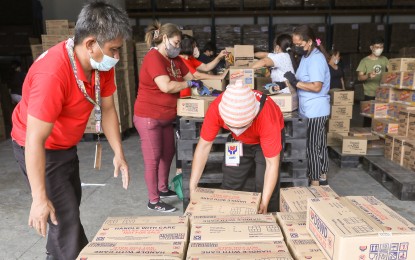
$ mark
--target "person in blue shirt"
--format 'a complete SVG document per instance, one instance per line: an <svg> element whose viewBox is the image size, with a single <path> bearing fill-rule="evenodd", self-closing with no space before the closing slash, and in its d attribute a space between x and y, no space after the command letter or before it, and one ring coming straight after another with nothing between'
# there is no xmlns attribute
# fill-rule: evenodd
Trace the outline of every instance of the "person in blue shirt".
<svg viewBox="0 0 415 260"><path fill-rule="evenodd" d="M330 72L328 66L324 48L320 45L321 41L315 37L313 30L307 25L303 25L296 28L293 33L293 41L295 52L302 57L298 68L295 75L289 71L284 75L292 86L296 87L299 99L299 112L302 117L308 118L307 131L307 138L308 174L310 180L310 184L314 186L327 185L328 159L327 144L326 123L329 117L330 111L330 97L328 93L330 88Z"/></svg>

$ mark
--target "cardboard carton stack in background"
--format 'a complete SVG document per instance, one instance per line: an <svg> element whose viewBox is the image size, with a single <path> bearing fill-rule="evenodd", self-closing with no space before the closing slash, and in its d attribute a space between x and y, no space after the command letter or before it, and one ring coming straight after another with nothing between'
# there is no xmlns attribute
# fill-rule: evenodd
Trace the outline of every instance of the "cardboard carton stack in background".
<svg viewBox="0 0 415 260"><path fill-rule="evenodd" d="M183 28L187 30L192 30L193 34L193 36L196 40L200 51L201 53L206 43L211 41L212 33L212 27L209 25L187 25ZM218 48L217 50L218 52L222 50L223 49ZM189 1L193 3L196 1Z"/></svg>
<svg viewBox="0 0 415 260"><path fill-rule="evenodd" d="M187 245L189 228L188 218L183 216L170 216L166 217L156 216L149 217L109 217L104 223L93 239L81 252L78 259L124 259L124 257L131 257L127 259L131 259L159 259L165 259L178 260L184 258Z"/></svg>
<svg viewBox="0 0 415 260"><path fill-rule="evenodd" d="M376 93L376 100L384 102L388 102L388 111L386 119L375 119L372 123L372 130L385 138L385 146L384 153L386 158L410 170L415 170L414 162L415 154L414 146L415 142L415 88L414 84L415 62L415 58L396 58L389 60L388 71L382 77L381 84Z"/></svg>
<svg viewBox="0 0 415 260"><path fill-rule="evenodd" d="M350 123L352 116L352 110L354 99L354 91L343 91L331 90L330 93L331 111L330 118L328 122L327 146L336 146L341 145L334 133L347 136L347 134L350 128Z"/></svg>
<svg viewBox="0 0 415 260"><path fill-rule="evenodd" d="M268 52L269 50L269 37L268 39L269 34L268 32L269 28L268 25L243 25L242 44L247 45L252 45L255 47L255 51L261 51Z"/></svg>
<svg viewBox="0 0 415 260"><path fill-rule="evenodd" d="M217 50L222 50L229 46L240 45L242 41L241 40L241 26L239 25L216 25L216 44Z"/></svg>
<svg viewBox="0 0 415 260"><path fill-rule="evenodd" d="M74 32L73 27L71 29L69 25L74 26L74 24L69 22L68 20L47 20L45 21L46 27L46 35L42 35L41 34L43 51L45 51L52 47L58 43L66 40L69 38L74 36Z"/></svg>

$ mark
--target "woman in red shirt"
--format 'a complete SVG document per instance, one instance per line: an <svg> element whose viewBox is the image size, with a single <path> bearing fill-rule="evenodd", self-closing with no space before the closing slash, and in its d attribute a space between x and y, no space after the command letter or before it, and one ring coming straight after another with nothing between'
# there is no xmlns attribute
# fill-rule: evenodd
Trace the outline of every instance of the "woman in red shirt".
<svg viewBox="0 0 415 260"><path fill-rule="evenodd" d="M176 208L160 200L160 198L177 197L176 193L168 189L168 180L171 162L174 156L175 150L173 123L176 117L176 106L180 91L198 83L191 80L193 77L186 66L178 56L180 52L181 31L176 25L167 23L162 25L157 21L147 27L146 40L147 44L151 48L144 58L139 75L139 87L134 109L134 124L140 136L141 142L141 146L145 167L145 179L149 195L148 209L164 212L171 212L176 210Z"/></svg>
<svg viewBox="0 0 415 260"><path fill-rule="evenodd" d="M224 50L221 51L216 58L215 58L210 62L206 64L201 62L202 61L197 60L197 56L199 55L199 51L196 45L196 42L194 38L188 35L183 35L181 43L181 48L180 57L187 67L192 75L198 80L209 79L221 79L222 77L221 75L207 74L216 67L219 62L226 56L226 51ZM181 97L191 96L191 89L186 89L180 92Z"/></svg>

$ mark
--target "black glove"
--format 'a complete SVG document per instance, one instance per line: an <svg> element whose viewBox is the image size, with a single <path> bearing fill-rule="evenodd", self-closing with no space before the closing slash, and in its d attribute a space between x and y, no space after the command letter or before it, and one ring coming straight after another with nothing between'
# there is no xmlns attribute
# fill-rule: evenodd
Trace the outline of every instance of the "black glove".
<svg viewBox="0 0 415 260"><path fill-rule="evenodd" d="M202 81L200 80L191 80L187 81L188 86L192 88L202 88L204 86Z"/></svg>
<svg viewBox="0 0 415 260"><path fill-rule="evenodd" d="M289 71L285 73L284 76L289 82L292 86L293 87L297 87L297 85L299 81L300 80L297 80L294 74L290 71Z"/></svg>

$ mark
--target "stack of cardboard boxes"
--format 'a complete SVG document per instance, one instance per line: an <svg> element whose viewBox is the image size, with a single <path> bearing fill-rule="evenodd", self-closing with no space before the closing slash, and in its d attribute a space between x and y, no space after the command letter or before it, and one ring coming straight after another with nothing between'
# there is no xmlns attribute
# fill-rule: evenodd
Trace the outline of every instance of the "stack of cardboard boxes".
<svg viewBox="0 0 415 260"><path fill-rule="evenodd" d="M378 134L384 136L385 140L385 148L384 153L385 157L406 168L411 170L415 170L414 162L415 154L414 146L415 144L415 89L414 84L415 62L415 58L398 58L389 60L388 72L384 73L382 77L381 84L376 93L376 100L383 102L387 107L387 119L375 119L372 123L372 130Z"/></svg>
<svg viewBox="0 0 415 260"><path fill-rule="evenodd" d="M353 106L354 98L354 91L343 91L331 90L330 93L331 110L330 117L328 121L327 146L338 146L342 144L339 141L340 136L347 136L350 129L350 121L352 117Z"/></svg>
<svg viewBox="0 0 415 260"><path fill-rule="evenodd" d="M188 238L189 227L188 218L183 216L170 216L168 217L154 216L148 217L109 217L104 223L93 239L81 252L77 259L101 260L102 259L114 260L119 259L158 259L179 260L185 257Z"/></svg>

